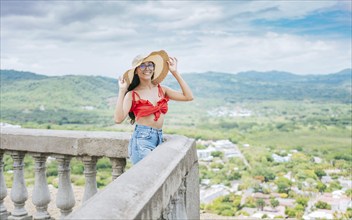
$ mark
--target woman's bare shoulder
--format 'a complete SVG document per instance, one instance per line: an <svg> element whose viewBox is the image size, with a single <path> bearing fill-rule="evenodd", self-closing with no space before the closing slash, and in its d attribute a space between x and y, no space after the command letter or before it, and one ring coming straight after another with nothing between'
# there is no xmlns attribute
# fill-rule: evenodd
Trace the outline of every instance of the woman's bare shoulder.
<svg viewBox="0 0 352 220"><path fill-rule="evenodd" d="M132 97L133 90L130 90L132 91L128 91L125 95L125 98L131 99Z"/></svg>

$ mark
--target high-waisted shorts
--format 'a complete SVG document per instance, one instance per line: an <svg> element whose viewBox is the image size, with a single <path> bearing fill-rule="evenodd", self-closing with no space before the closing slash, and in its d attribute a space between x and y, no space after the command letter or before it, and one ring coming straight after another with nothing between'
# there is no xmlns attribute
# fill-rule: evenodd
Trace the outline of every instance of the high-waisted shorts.
<svg viewBox="0 0 352 220"><path fill-rule="evenodd" d="M137 124L131 138L129 143L128 150L129 156L133 164L135 164L145 157L159 145L162 143L163 137L162 129L156 129L148 126L140 125Z"/></svg>

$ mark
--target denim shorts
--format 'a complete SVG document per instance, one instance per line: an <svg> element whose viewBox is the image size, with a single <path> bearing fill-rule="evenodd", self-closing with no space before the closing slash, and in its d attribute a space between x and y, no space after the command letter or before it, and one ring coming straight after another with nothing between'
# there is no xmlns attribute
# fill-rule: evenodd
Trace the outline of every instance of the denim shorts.
<svg viewBox="0 0 352 220"><path fill-rule="evenodd" d="M140 125L137 124L130 140L128 148L128 153L131 160L133 164L135 164L145 157L159 145L162 143L163 138L162 129L156 129L148 126Z"/></svg>

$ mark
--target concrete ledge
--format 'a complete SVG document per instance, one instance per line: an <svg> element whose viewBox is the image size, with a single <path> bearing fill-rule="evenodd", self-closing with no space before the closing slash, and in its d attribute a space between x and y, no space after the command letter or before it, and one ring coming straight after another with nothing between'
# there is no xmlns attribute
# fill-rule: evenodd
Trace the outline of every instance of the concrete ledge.
<svg viewBox="0 0 352 220"><path fill-rule="evenodd" d="M127 148L130 137L130 133L120 132L107 132L85 131L52 130L36 129L10 128L1 128L0 143L0 149L3 150L32 152L54 154L60 154L76 156L86 155L91 156L103 156L115 158L128 158L128 150Z"/></svg>
<svg viewBox="0 0 352 220"><path fill-rule="evenodd" d="M170 202L170 199L177 193L184 178L191 180L195 184L185 184L188 192L193 192L186 196L187 202L186 212L189 219L199 219L199 199L198 176L198 162L195 145L195 141L182 136L173 136L161 145L144 159L110 184L103 190L89 200L76 211L67 216L67 219L159 219ZM193 176L189 179L189 174Z"/></svg>

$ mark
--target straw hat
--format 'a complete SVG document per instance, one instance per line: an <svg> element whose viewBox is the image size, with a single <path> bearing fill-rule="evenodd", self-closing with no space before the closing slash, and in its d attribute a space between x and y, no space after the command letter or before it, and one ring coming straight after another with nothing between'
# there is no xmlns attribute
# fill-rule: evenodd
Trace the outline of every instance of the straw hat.
<svg viewBox="0 0 352 220"><path fill-rule="evenodd" d="M146 56L144 55L139 55L135 57L132 63L132 68L126 71L123 76L124 80L126 80L129 85L131 83L134 76L134 74L135 68L142 64L144 62L150 61L154 63L155 64L154 75L152 82L153 84L157 84L161 82L166 76L169 70L168 63L166 62L170 59L168 55L164 50L159 50L161 51L155 51Z"/></svg>

